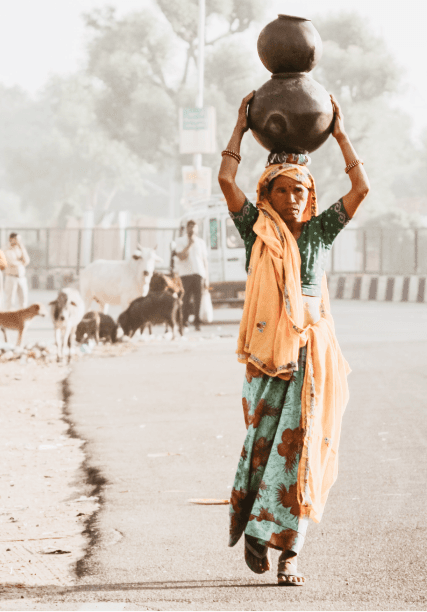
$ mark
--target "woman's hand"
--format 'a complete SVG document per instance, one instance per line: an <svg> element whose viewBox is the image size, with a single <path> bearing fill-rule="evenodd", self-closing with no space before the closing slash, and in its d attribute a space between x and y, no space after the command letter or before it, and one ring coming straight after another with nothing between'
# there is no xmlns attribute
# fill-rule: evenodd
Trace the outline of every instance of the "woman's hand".
<svg viewBox="0 0 427 612"><path fill-rule="evenodd" d="M255 90L243 98L238 113L238 117L236 125L236 128L243 133L244 133L249 129L247 111L249 102L254 98Z"/></svg>
<svg viewBox="0 0 427 612"><path fill-rule="evenodd" d="M346 136L344 124L344 119L341 108L339 104L333 95L330 96L334 111L334 121L332 134L337 140L341 137Z"/></svg>

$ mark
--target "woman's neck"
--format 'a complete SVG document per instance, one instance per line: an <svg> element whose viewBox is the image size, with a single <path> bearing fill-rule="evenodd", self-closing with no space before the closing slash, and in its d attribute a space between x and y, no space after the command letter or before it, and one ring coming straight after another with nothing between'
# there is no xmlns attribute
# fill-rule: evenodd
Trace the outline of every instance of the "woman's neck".
<svg viewBox="0 0 427 612"><path fill-rule="evenodd" d="M298 239L301 233L304 223L301 221L296 220L288 221L282 219L287 226L289 230L293 235L296 239Z"/></svg>

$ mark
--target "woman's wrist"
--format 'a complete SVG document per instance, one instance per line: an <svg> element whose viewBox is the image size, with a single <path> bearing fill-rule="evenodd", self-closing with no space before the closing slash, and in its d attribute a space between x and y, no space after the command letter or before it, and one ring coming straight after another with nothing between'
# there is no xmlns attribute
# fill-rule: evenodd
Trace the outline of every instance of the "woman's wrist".
<svg viewBox="0 0 427 612"><path fill-rule="evenodd" d="M239 123L237 123L233 131L233 136L237 137L240 141L242 140L244 135L247 130L248 129L244 129Z"/></svg>
<svg viewBox="0 0 427 612"><path fill-rule="evenodd" d="M351 142L346 132L342 132L336 136L335 137L337 141L337 142L340 146L343 144Z"/></svg>
<svg viewBox="0 0 427 612"><path fill-rule="evenodd" d="M241 153L240 152L240 147L242 139L244 134L244 130L237 124L234 129L231 137L226 149L232 151L237 154Z"/></svg>

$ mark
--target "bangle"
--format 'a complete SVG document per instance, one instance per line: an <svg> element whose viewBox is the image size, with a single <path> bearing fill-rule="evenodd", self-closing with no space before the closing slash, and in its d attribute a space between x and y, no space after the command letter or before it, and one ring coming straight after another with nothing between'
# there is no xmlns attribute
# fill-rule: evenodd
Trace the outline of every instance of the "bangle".
<svg viewBox="0 0 427 612"><path fill-rule="evenodd" d="M227 149L223 151L222 151L221 155L223 156L226 155L230 156L237 160L238 163L242 162L241 161L241 155L233 151Z"/></svg>
<svg viewBox="0 0 427 612"><path fill-rule="evenodd" d="M347 173L353 168L360 164L361 164L363 165L363 161L359 159L356 159L351 162L345 167L345 173Z"/></svg>

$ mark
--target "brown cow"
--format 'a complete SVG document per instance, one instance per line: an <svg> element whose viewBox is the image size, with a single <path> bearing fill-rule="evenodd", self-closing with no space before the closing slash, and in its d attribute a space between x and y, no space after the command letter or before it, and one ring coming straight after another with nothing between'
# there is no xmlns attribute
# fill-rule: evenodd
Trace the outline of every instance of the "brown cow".
<svg viewBox="0 0 427 612"><path fill-rule="evenodd" d="M180 277L176 273L168 274L162 274L158 272L154 272L150 282L149 288L149 292L153 291L156 292L166 290L172 293L176 293L177 297L182 300L184 293L184 288Z"/></svg>

